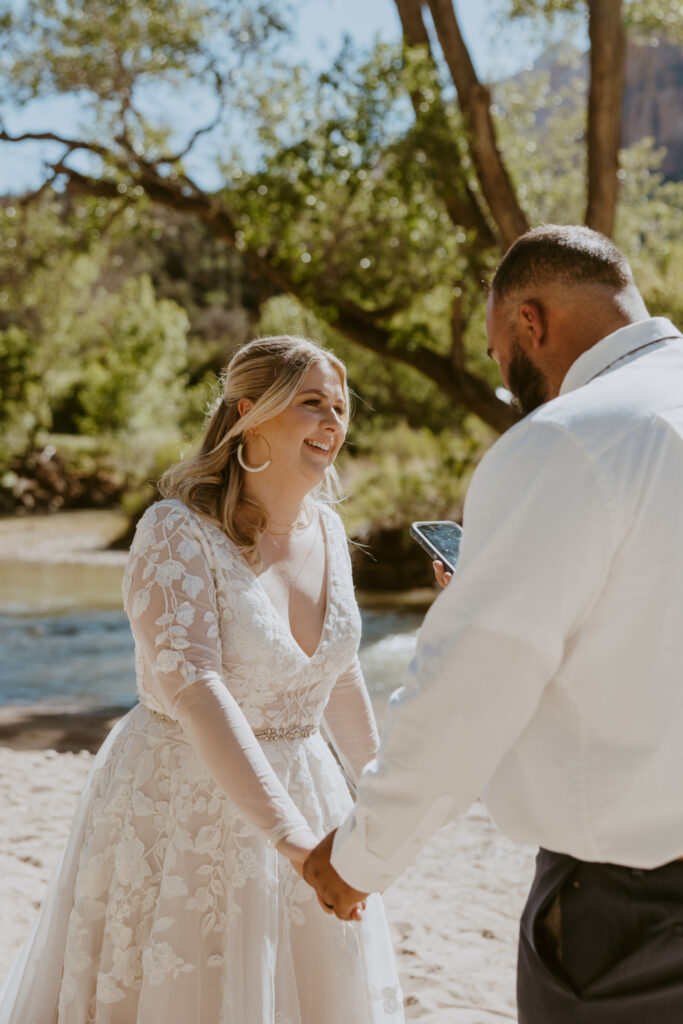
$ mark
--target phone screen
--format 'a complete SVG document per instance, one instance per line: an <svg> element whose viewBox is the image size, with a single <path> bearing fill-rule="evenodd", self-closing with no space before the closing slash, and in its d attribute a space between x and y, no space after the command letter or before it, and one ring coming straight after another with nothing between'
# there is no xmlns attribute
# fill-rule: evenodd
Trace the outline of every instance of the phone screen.
<svg viewBox="0 0 683 1024"><path fill-rule="evenodd" d="M456 567L462 533L462 528L454 522L443 521L427 522L423 521L415 524L417 531L422 534L436 552L436 557L440 558L450 572Z"/></svg>

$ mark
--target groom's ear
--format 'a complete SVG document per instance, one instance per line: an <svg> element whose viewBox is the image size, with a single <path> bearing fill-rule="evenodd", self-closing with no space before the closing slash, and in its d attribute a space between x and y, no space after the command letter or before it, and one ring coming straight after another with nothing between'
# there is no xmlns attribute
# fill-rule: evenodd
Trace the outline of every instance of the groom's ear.
<svg viewBox="0 0 683 1024"><path fill-rule="evenodd" d="M545 344L546 336L546 318L541 304L535 300L525 300L519 305L517 315L518 340L526 351L537 351Z"/></svg>

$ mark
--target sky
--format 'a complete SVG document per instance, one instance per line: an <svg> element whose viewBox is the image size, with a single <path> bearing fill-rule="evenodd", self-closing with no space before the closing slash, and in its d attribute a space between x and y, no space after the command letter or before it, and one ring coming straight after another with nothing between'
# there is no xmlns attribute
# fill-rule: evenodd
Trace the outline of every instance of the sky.
<svg viewBox="0 0 683 1024"><path fill-rule="evenodd" d="M397 39L400 33L400 25L394 0L299 0L300 16L299 35L308 52L313 53L332 43L332 51L346 32L361 44L371 44L376 34L385 39ZM460 26L479 75L484 79L499 78L514 73L524 65L530 54L526 46L518 47L524 40L522 29L509 33L513 38L501 38L495 16L502 6L499 0L456 0L455 6Z"/></svg>
<svg viewBox="0 0 683 1024"><path fill-rule="evenodd" d="M296 50L298 57L303 52L313 68L324 68L339 48L345 34L349 34L358 45L370 46L377 37L390 42L400 37L400 24L393 0L298 0L296 7L298 14ZM508 26L503 33L495 16L501 7L501 0L456 0L456 9L464 38L469 47L475 69L482 80L490 81L506 77L530 65L539 53L539 44L530 42L522 26ZM52 130L66 136L76 134L81 108L77 99L64 97L34 102L20 110L4 108L7 129L14 134L30 131ZM43 160L51 154L57 155L61 150L42 143L0 144L0 194L15 193L36 187L43 179ZM191 171L201 185L211 187L209 162L199 146Z"/></svg>

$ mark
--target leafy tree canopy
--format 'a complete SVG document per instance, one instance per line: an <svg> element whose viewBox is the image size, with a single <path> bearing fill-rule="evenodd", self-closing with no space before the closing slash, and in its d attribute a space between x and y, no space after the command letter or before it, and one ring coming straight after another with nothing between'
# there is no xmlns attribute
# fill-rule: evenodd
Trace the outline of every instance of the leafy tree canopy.
<svg viewBox="0 0 683 1024"><path fill-rule="evenodd" d="M605 123L618 125L625 39L652 35L680 38L680 4L669 0L596 0L575 4L510 0L501 6L505 18L527 18L532 26L584 25L595 57L588 82L574 76L560 96L551 94L548 74L531 74L489 89L479 82L463 42L452 0L395 0L404 38L363 53L347 42L325 72L312 72L287 48L293 9L276 1L245 4L237 0L151 0L145 5L95 0L84 9L73 0L5 0L0 9L6 42L0 62L3 97L15 104L57 94L77 96L83 102L83 123L76 137L0 130L0 142L40 137L56 146L40 196L17 199L13 227L5 211L2 229L15 246L0 300L0 324L13 423L26 432L51 420L75 430L121 429L143 405L157 424L171 408L183 430L195 423L207 395L207 376L252 329L283 330L302 322L348 358L357 389L374 410L359 402L355 444L395 424L397 405L408 420L476 435L472 413L499 432L517 416L496 394L497 372L487 359L483 320L484 285L506 245L530 223L583 221L614 235L631 259L652 311L676 316L683 305L675 270L682 256L683 185L661 180L658 155L648 141L619 154L617 135L599 130ZM212 146L215 187L201 187L190 172L193 148ZM49 403L35 402L33 392L51 366ZM139 400L118 403L108 382L110 375ZM176 399L171 380L194 389L184 403ZM53 359L37 339L54 338ZM176 112L189 127L180 139ZM136 377L127 360L145 367Z"/></svg>

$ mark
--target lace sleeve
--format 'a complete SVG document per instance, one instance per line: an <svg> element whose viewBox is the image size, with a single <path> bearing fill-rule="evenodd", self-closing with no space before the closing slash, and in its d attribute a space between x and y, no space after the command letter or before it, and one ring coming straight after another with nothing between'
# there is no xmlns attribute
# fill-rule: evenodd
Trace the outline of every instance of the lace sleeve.
<svg viewBox="0 0 683 1024"><path fill-rule="evenodd" d="M349 668L339 677L330 695L324 714L324 721L329 738L347 775L356 787L365 765L375 757L379 744L379 739L373 711L359 661L356 657Z"/></svg>
<svg viewBox="0 0 683 1024"><path fill-rule="evenodd" d="M324 713L325 731L348 778L356 787L364 766L375 757L379 744L379 739L373 711L357 653L354 658L338 678L331 692ZM347 595L346 599L358 617L358 633L356 652L360 638L360 618L353 589L352 568L346 533L342 520L336 512L326 508L328 527L335 537L335 549L341 551L341 557L336 560L337 571L343 578L343 592Z"/></svg>
<svg viewBox="0 0 683 1024"><path fill-rule="evenodd" d="M179 722L202 763L244 817L275 845L298 838L314 840L304 819L277 778L243 714L223 681L215 585L202 544L201 534L190 513L181 507L161 504L142 521L131 555L124 593L125 605L135 640L157 684L168 711Z"/></svg>

